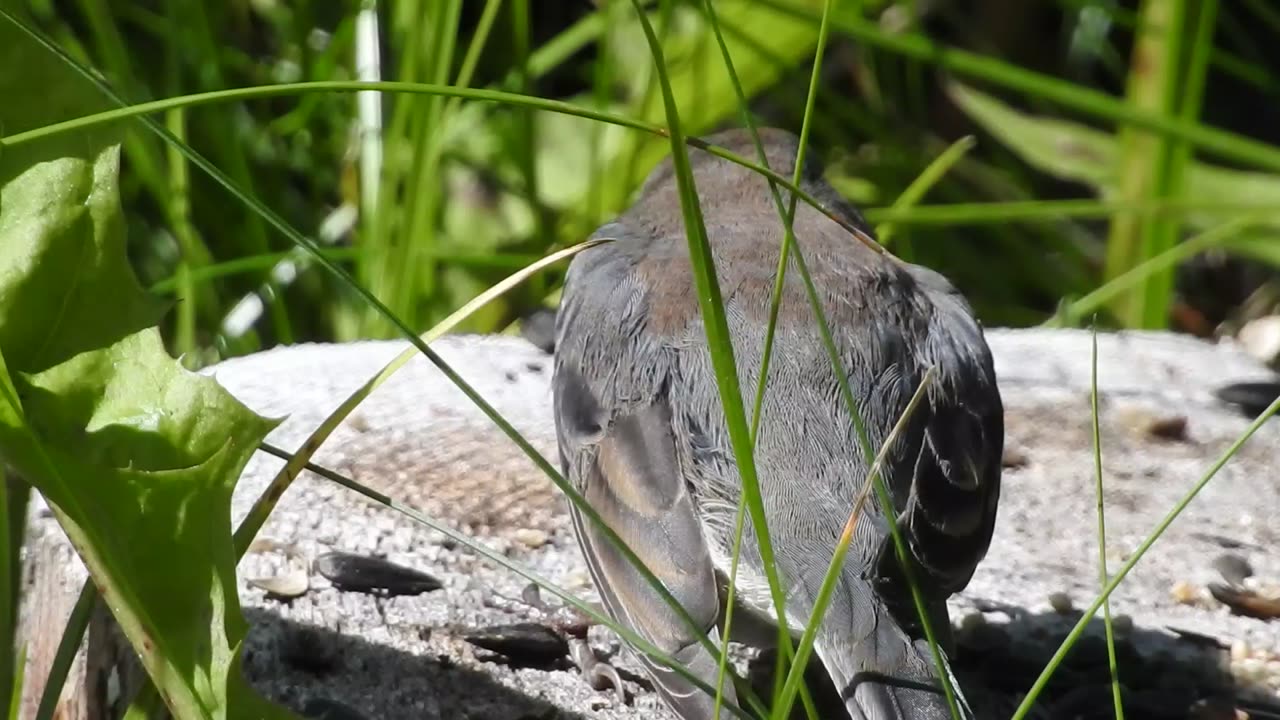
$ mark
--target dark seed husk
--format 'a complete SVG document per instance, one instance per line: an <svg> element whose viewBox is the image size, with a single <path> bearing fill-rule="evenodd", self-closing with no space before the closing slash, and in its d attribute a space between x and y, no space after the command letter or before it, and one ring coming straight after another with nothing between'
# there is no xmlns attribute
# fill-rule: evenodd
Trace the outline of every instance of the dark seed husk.
<svg viewBox="0 0 1280 720"><path fill-rule="evenodd" d="M534 665L546 665L551 664L567 656L570 648L564 637L547 626L537 623L524 622L514 624L493 626L473 631L466 635L465 639L472 644L484 649L504 656L518 663Z"/></svg>
<svg viewBox="0 0 1280 720"><path fill-rule="evenodd" d="M402 595L417 595L439 589L443 586L439 580L423 572L374 557L338 552L330 552L316 558L314 565L315 572L326 578L341 590L397 596Z"/></svg>

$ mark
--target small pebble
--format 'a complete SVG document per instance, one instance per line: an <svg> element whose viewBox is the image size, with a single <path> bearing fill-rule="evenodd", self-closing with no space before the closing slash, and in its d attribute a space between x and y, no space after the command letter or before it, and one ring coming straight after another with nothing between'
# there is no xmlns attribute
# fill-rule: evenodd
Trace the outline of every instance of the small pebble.
<svg viewBox="0 0 1280 720"><path fill-rule="evenodd" d="M513 536L516 541L532 549L539 548L546 544L549 540L547 533L541 530L529 528L519 528L513 532Z"/></svg>
<svg viewBox="0 0 1280 720"><path fill-rule="evenodd" d="M1030 458L1025 452L1017 448L1006 446L1003 451L1002 456L1002 468L1007 469L1019 469L1030 465Z"/></svg>
<svg viewBox="0 0 1280 720"><path fill-rule="evenodd" d="M1189 439L1188 432L1188 420L1185 416L1177 415L1175 416L1164 416L1152 419L1147 426L1146 431L1149 436L1157 439L1174 442L1185 442Z"/></svg>
<svg viewBox="0 0 1280 720"><path fill-rule="evenodd" d="M1280 367L1280 315L1272 315L1254 319L1245 324L1237 334L1237 339L1246 352L1262 363Z"/></svg>
<svg viewBox="0 0 1280 720"><path fill-rule="evenodd" d="M959 628L960 632L969 632L986 624L986 618L983 613L974 611L966 614L961 620Z"/></svg>
<svg viewBox="0 0 1280 720"><path fill-rule="evenodd" d="M1053 611L1059 614L1067 614L1072 612L1074 608L1071 598L1067 593L1059 591L1050 594L1048 598L1049 604Z"/></svg>

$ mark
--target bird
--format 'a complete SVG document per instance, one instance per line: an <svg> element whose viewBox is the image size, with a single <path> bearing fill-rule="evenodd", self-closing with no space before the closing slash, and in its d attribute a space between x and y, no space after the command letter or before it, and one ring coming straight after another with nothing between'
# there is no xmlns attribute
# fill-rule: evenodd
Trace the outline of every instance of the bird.
<svg viewBox="0 0 1280 720"><path fill-rule="evenodd" d="M880 448L930 368L934 374L923 399L885 455L883 474L909 561L899 562L887 519L874 499L865 504L813 646L852 719L942 720L951 716L907 580L914 579L942 650L944 671L954 683L948 597L965 588L990 545L998 508L1004 425L992 354L971 305L942 273L898 259L880 247L859 211L827 182L817 159L804 162L799 184L824 210L797 202L792 224L872 448ZM577 254L567 269L557 314L552 393L560 466L567 481L685 608L698 632L669 606L595 523L570 502L574 533L606 613L714 688L718 660L704 642L719 646L742 485L704 331L673 163L669 157L651 170L630 207L591 235L603 242ZM754 457L789 633L803 630L869 467L794 259L787 268ZM745 407L753 407L784 227L765 176L694 146L688 156L721 293ZM747 520L733 592L746 617L776 621L755 524ZM665 704L683 720L715 717L715 699L684 676L643 654L641 662ZM801 140L784 129L760 128L759 137L770 169L791 178ZM732 128L707 136L704 142L754 160L753 134ZM736 703L733 684L726 684L724 698ZM960 691L960 714L973 716ZM778 186L786 205L792 192Z"/></svg>

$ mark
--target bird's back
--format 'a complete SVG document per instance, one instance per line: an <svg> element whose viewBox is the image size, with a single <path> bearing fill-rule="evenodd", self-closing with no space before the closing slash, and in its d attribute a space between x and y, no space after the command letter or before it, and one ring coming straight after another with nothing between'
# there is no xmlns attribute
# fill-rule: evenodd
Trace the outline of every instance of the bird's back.
<svg viewBox="0 0 1280 720"><path fill-rule="evenodd" d="M959 390L988 446L963 450L989 463L1001 411L986 346L966 304L941 275L900 262L867 246L833 219L799 201L793 227L875 453L906 406L928 366L938 365L938 386ZM676 436L688 487L702 514L712 551L727 552L741 488L703 330L675 184L651 182L634 208L597 234L616 237L618 241L593 250L602 308L622 331L618 341L630 344L637 368L610 368L669 396ZM771 533L792 573L821 576L869 465L837 382L801 277L793 261L784 284L756 454ZM702 152L695 152L695 178L733 342L745 407L752 412L783 230L768 183L754 172ZM964 585L987 548L999 475L995 486L961 499L957 512L970 511L976 526L959 538L941 538L947 547L935 551L938 582L946 592ZM912 439L896 444L885 471L900 512L908 510L930 409L927 404L917 414ZM873 501L868 504L850 557L873 561L887 531ZM852 224L862 223L824 182L809 177L805 188ZM745 552L751 565L760 561L750 540Z"/></svg>

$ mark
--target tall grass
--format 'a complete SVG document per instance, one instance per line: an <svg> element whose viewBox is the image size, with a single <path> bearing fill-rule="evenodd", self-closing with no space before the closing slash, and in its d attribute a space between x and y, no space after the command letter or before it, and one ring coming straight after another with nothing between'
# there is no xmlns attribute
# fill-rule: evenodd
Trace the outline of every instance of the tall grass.
<svg viewBox="0 0 1280 720"><path fill-rule="evenodd" d="M1038 11L1081 39L1066 48L1045 47L1035 59L1045 74L1024 70L1022 57L983 56L938 38L959 37L978 49L992 17L959 18L940 10L898 33L877 21L890 16L915 17L915 2L840 3L830 17L836 55L821 63L823 90L810 112L796 77L809 72L822 6L810 0L744 0L721 4L718 27L735 54L758 121L797 128L807 118L816 144L842 158L831 177L874 215L955 139L956 117L938 117L936 79L950 72L1116 126L1129 143L1160 150L1123 156L1122 173L1162 184L1123 191L1083 217L1052 202L1083 202L981 136L954 169L884 228L895 253L953 276L989 324L1034 325L1053 314L1058 298L1085 293L1168 249L1178 238L1187 203L1178 179L1203 149L1264 168L1280 168L1275 147L1199 123L1202 97L1215 78L1254 78L1247 87L1262 94L1279 67L1253 53L1258 39L1218 31L1216 2L1144 3L1135 12L1110 4L1063 0ZM527 259L572 244L620 208L662 146L589 123L569 123L539 112L500 110L444 98L365 93L359 97L313 94L171 113L164 123L287 221L315 236L407 325L422 331ZM662 122L657 79L644 68L648 51L636 20L621 6L531 11L527 2L383 0L241 6L192 0L170 3L162 12L85 0L73 4L28 3L39 24L133 101L292 80L381 79L490 88L565 98L596 109ZM181 300L165 331L172 347L198 363L291 341L385 337L395 331L354 296L297 255L254 213L220 192L150 135L134 131L126 142L126 192L133 253L145 280ZM663 1L657 17L677 97L698 97L692 132L739 119L740 102L726 76L711 24L695 4ZM1156 327L1168 324L1173 272L1162 272L1111 303L1103 324ZM559 277L553 272L467 321L463 330L498 331L552 297ZM1222 9L1224 20L1274 33L1264 3ZM1126 99L1073 80L1081 71L1128 84ZM1101 14L1111 30L1100 38L1078 31ZM1113 60L1140 56L1161 62L1118 67ZM1126 205L1163 207L1159 215L1122 209ZM1157 23L1167 6L1176 16Z"/></svg>

